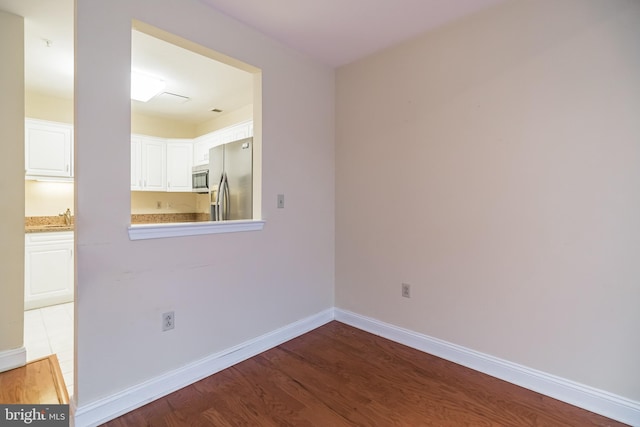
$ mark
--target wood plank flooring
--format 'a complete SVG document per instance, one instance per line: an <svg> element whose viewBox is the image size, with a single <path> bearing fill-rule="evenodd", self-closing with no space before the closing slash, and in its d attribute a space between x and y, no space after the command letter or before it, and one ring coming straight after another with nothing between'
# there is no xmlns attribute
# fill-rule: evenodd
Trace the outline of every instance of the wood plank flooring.
<svg viewBox="0 0 640 427"><path fill-rule="evenodd" d="M107 423L106 427L157 426L313 426L328 427L353 426L622 426L622 424L564 403L334 321L315 330L189 386Z"/></svg>
<svg viewBox="0 0 640 427"><path fill-rule="evenodd" d="M56 355L52 355L28 363L24 366L0 373L0 403L7 404L68 404L69 400L66 388Z"/></svg>

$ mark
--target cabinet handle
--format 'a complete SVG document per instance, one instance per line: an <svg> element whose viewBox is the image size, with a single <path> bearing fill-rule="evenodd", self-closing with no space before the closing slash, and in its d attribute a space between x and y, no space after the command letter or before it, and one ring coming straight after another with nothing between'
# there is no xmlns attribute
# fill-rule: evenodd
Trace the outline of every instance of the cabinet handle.
<svg viewBox="0 0 640 427"><path fill-rule="evenodd" d="M69 166L67 163L66 168L66 172L69 172Z"/></svg>

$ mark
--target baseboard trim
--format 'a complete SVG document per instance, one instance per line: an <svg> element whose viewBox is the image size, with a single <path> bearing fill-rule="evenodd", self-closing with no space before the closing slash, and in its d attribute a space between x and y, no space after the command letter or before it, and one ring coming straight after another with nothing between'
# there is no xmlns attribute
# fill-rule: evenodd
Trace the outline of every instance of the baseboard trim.
<svg viewBox="0 0 640 427"><path fill-rule="evenodd" d="M640 403L614 394L507 361L454 344L348 311L335 308L335 320L447 360L534 391L615 420L635 426L640 426Z"/></svg>
<svg viewBox="0 0 640 427"><path fill-rule="evenodd" d="M319 313L217 353L183 367L159 376L140 384L124 390L116 394L80 407L76 407L75 402L71 401L71 411L76 427L86 427L99 425L191 384L285 342L319 327L333 320L333 309L329 309Z"/></svg>
<svg viewBox="0 0 640 427"><path fill-rule="evenodd" d="M99 425L200 380L323 325L334 319L360 329L464 366L618 421L634 426L640 426L640 403L626 398L489 355L342 309L332 308L222 351L183 367L79 408L75 405L75 399L71 400L71 412L75 427L87 427ZM6 360L13 360L17 367L26 364L26 352L23 348L0 353L0 372Z"/></svg>
<svg viewBox="0 0 640 427"><path fill-rule="evenodd" d="M6 371L26 365L26 349L23 345L22 347L15 349L8 350L0 352L0 372Z"/></svg>

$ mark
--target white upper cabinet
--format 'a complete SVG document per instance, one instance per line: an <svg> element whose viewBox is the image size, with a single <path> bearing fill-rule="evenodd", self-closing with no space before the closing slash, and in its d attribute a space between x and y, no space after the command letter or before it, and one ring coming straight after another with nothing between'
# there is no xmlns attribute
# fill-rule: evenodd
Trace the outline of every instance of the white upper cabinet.
<svg viewBox="0 0 640 427"><path fill-rule="evenodd" d="M142 171L141 148L141 141L139 137L133 137L132 135L131 140L131 190L138 191L143 190L142 181Z"/></svg>
<svg viewBox="0 0 640 427"><path fill-rule="evenodd" d="M142 189L146 191L166 191L166 144L164 140L156 138L141 137L141 155L142 177Z"/></svg>
<svg viewBox="0 0 640 427"><path fill-rule="evenodd" d="M135 135L131 135L131 190L136 191L166 191L166 143L164 139Z"/></svg>
<svg viewBox="0 0 640 427"><path fill-rule="evenodd" d="M179 139L167 139L151 137L140 135L132 135L131 140L131 191L158 191L191 192L191 172L193 161L193 145L191 140Z"/></svg>
<svg viewBox="0 0 640 427"><path fill-rule="evenodd" d="M131 191L149 191L192 192L192 169L193 165L209 164L209 150L213 147L229 142L253 136L253 121L247 121L192 139L170 139L138 135L131 135Z"/></svg>
<svg viewBox="0 0 640 427"><path fill-rule="evenodd" d="M248 137L253 136L253 129L252 122L244 122L221 130L222 143L226 143L243 139Z"/></svg>
<svg viewBox="0 0 640 427"><path fill-rule="evenodd" d="M214 133L209 134L203 135L195 139L194 145L193 160L193 165L201 165L209 163L209 149L215 146L220 145L220 137Z"/></svg>
<svg viewBox="0 0 640 427"><path fill-rule="evenodd" d="M203 135L195 139L193 158L194 165L198 165L207 164L209 161L209 150L214 147L219 145L238 140L253 136L253 121L247 121Z"/></svg>
<svg viewBox="0 0 640 427"><path fill-rule="evenodd" d="M183 140L169 140L166 146L167 151L166 158L167 191L172 192L190 192L192 188L191 177L193 158L193 145L190 141L186 142Z"/></svg>
<svg viewBox="0 0 640 427"><path fill-rule="evenodd" d="M25 168L27 177L46 177L73 178L73 126L66 124L30 119L25 119Z"/></svg>

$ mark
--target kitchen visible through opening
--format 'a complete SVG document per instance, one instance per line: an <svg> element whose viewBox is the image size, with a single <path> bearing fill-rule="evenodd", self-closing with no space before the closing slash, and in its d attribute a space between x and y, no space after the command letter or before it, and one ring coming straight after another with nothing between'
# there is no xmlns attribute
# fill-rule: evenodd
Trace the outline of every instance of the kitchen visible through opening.
<svg viewBox="0 0 640 427"><path fill-rule="evenodd" d="M146 224L201 223L260 219L260 187L261 143L259 130L261 105L261 74L259 69L192 42L136 21L132 28L131 130L131 226Z"/></svg>

